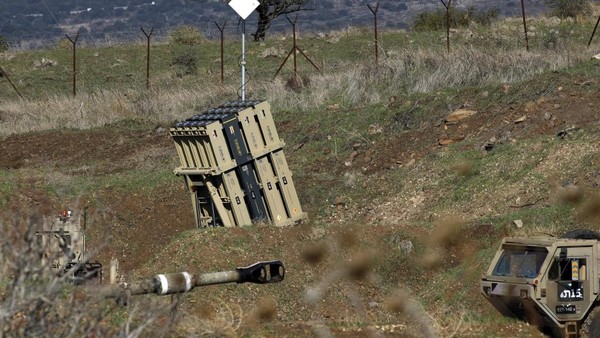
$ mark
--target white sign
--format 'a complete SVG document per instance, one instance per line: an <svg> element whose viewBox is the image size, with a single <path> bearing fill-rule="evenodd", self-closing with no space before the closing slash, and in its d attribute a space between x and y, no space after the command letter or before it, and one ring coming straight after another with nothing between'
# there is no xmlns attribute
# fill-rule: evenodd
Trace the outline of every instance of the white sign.
<svg viewBox="0 0 600 338"><path fill-rule="evenodd" d="M260 4L258 0L233 0L229 2L229 6L233 8L240 17L244 20L257 8Z"/></svg>

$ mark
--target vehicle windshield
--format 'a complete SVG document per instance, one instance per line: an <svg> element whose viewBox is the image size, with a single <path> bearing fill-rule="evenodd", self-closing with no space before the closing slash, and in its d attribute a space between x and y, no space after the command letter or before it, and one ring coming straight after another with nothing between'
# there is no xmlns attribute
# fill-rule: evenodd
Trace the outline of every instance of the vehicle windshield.
<svg viewBox="0 0 600 338"><path fill-rule="evenodd" d="M492 274L496 276L522 277L529 278L533 278L537 277L542 266L549 252L544 247L529 247L507 246L503 248L503 252Z"/></svg>

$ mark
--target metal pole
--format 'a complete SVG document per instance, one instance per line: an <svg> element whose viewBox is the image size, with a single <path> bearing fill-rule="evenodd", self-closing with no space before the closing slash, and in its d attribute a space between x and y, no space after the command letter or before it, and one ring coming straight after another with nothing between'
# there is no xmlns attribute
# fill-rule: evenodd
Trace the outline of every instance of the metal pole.
<svg viewBox="0 0 600 338"><path fill-rule="evenodd" d="M293 29L293 51L294 49L293 56L293 61L294 77L296 80L297 76L297 63L296 52L298 49L296 39L296 25L297 15L295 19L292 23Z"/></svg>
<svg viewBox="0 0 600 338"><path fill-rule="evenodd" d="M296 25L295 25L297 18L293 21L289 19L290 18L286 16L286 17L293 27L293 46L292 48L276 72L273 78L275 78L279 73L291 55L294 54L294 76L296 77L297 72L296 65L296 52L298 52L304 56L319 72L321 72L319 68L297 45L296 40Z"/></svg>
<svg viewBox="0 0 600 338"><path fill-rule="evenodd" d="M147 53L146 72L146 89L149 89L150 87L150 36L152 34L152 30L149 36L148 34L147 39Z"/></svg>
<svg viewBox="0 0 600 338"><path fill-rule="evenodd" d="M447 4L444 0L440 0L440 1L446 9L446 31L447 53L450 53L450 12L451 4L452 0L448 0Z"/></svg>
<svg viewBox="0 0 600 338"><path fill-rule="evenodd" d="M86 206L83 211L83 234L82 238L83 238L82 244L83 244L82 254L81 261L85 262L86 250L86 238L87 218L87 212L88 208Z"/></svg>
<svg viewBox="0 0 600 338"><path fill-rule="evenodd" d="M13 83L10 79L8 75L3 69L4 68L0 67L0 75L3 75L7 80L12 87L21 99L24 100L23 96L21 94Z"/></svg>
<svg viewBox="0 0 600 338"><path fill-rule="evenodd" d="M73 81L73 96L76 96L76 76L77 72L76 67L76 46L79 35L79 33L78 32L75 38L76 39L71 39L67 34L66 36L68 39L72 44L72 60L73 78L72 83Z"/></svg>
<svg viewBox="0 0 600 338"><path fill-rule="evenodd" d="M378 64L378 31L377 14L375 14L374 22L375 28L375 50L376 60L376 64ZM379 4L378 2L377 6L377 8Z"/></svg>
<svg viewBox="0 0 600 338"><path fill-rule="evenodd" d="M242 79L241 96L241 100L245 102L245 67L246 63L245 56L246 58L245 51L245 20L242 20L242 60L241 64L242 72Z"/></svg>
<svg viewBox="0 0 600 338"><path fill-rule="evenodd" d="M289 58L292 53L295 53L295 49L291 49L290 51L278 69L275 74L273 78L275 78L279 73Z"/></svg>
<svg viewBox="0 0 600 338"><path fill-rule="evenodd" d="M375 43L375 55L376 65L378 65L378 28L377 13L379 5L378 1L374 10L370 5L367 5L369 9L370 9L374 16L374 25Z"/></svg>
<svg viewBox="0 0 600 338"><path fill-rule="evenodd" d="M526 17L524 4L524 0L521 0L521 5L523 22L525 39L526 43L526 51L529 51L528 34L527 26L526 21Z"/></svg>
<svg viewBox="0 0 600 338"><path fill-rule="evenodd" d="M150 89L150 50L151 44L150 40L153 33L153 28L151 29L149 34L141 27L140 27L147 39L147 53L146 74L146 90Z"/></svg>
<svg viewBox="0 0 600 338"><path fill-rule="evenodd" d="M593 31L591 36L590 38L587 46L589 47L591 45L592 41L597 29L599 24L600 24L600 16L599 16Z"/></svg>
<svg viewBox="0 0 600 338"><path fill-rule="evenodd" d="M224 84L224 34L222 29L221 32L220 37L221 41L220 50L221 68L221 83Z"/></svg>
<svg viewBox="0 0 600 338"><path fill-rule="evenodd" d="M446 8L446 20L447 40L447 52L450 53L450 13L451 1L453 0L449 0L447 5Z"/></svg>
<svg viewBox="0 0 600 338"><path fill-rule="evenodd" d="M218 28L220 31L220 48L221 68L221 84L224 84L224 29L226 25L226 20L221 27L216 21L215 24Z"/></svg>
<svg viewBox="0 0 600 338"><path fill-rule="evenodd" d="M76 96L76 73L77 75L76 66L76 41L74 42L73 43L73 47L72 52L73 50L73 67L72 65L73 71L73 96ZM75 39L77 40L77 38Z"/></svg>

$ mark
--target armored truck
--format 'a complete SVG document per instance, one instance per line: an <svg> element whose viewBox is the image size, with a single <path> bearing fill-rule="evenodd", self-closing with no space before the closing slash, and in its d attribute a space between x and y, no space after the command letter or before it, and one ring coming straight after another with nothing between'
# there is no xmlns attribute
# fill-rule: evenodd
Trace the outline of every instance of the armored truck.
<svg viewBox="0 0 600 338"><path fill-rule="evenodd" d="M561 238L546 236L539 236L524 238L504 238L489 267L482 277L480 284L480 289L484 297L503 315L521 319L538 327L541 331L554 337L600 337L600 240L600 234L587 230L576 230L566 234Z"/></svg>

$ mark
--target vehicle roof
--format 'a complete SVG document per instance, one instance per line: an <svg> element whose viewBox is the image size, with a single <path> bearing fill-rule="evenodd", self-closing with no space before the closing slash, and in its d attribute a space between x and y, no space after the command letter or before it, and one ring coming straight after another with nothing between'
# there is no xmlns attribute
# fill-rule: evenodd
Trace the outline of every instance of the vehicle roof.
<svg viewBox="0 0 600 338"><path fill-rule="evenodd" d="M559 238L548 236L534 236L525 238L519 237L508 237L504 238L502 244L505 245L533 246L542 247L548 247L552 246L555 242L567 242L571 245L588 245L592 242L598 242L597 240L583 239L579 239Z"/></svg>
<svg viewBox="0 0 600 338"><path fill-rule="evenodd" d="M514 244L515 245L541 246L546 247L551 246L555 242L562 239L548 236L533 236L525 238L517 237L508 237L503 239L503 244L508 245Z"/></svg>

